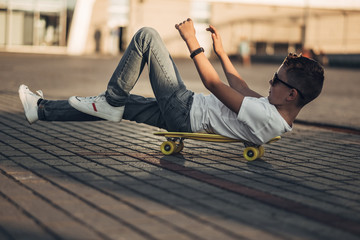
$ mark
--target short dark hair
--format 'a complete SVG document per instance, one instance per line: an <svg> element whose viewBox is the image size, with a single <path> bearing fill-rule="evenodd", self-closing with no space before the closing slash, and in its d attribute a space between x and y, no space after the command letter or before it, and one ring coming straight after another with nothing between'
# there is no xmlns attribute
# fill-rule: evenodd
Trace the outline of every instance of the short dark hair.
<svg viewBox="0 0 360 240"><path fill-rule="evenodd" d="M302 107L313 100L318 97L322 90L324 79L324 68L316 61L312 59L294 53L290 53L284 60L283 64L286 68L287 79L289 84L300 91L303 96L299 98L298 106Z"/></svg>

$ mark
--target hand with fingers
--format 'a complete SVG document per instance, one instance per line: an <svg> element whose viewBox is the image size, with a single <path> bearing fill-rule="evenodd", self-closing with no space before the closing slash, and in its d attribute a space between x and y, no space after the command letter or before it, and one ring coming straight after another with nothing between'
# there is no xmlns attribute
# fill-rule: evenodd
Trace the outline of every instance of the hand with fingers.
<svg viewBox="0 0 360 240"><path fill-rule="evenodd" d="M213 48L216 54L219 56L225 52L223 48L222 41L219 33L215 27L211 25L209 25L209 26L206 30L210 32L211 32L211 34L213 42Z"/></svg>
<svg viewBox="0 0 360 240"><path fill-rule="evenodd" d="M193 22L189 17L187 20L175 25L175 28L179 31L180 35L185 42L189 41L190 39L195 38L195 36L196 32L194 27Z"/></svg>

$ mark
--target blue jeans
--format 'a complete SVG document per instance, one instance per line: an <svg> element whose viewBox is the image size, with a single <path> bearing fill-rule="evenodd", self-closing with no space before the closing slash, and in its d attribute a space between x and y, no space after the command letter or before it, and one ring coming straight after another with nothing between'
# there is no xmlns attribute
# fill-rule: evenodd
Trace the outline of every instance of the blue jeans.
<svg viewBox="0 0 360 240"><path fill-rule="evenodd" d="M162 128L172 131L176 131L191 132L190 119L190 111L193 100L193 92L187 89L183 82L179 73L159 34L153 28L142 28L135 34L133 38L121 59L108 84L105 96L108 103L114 106L121 106L125 105L124 119ZM39 108L38 112L40 120L51 121L88 121L103 120L78 111L70 106L66 100L59 100L55 101L47 100L42 100L39 104ZM150 82L155 96L155 98L147 98L129 93L136 83L144 68L145 64L148 64Z"/></svg>

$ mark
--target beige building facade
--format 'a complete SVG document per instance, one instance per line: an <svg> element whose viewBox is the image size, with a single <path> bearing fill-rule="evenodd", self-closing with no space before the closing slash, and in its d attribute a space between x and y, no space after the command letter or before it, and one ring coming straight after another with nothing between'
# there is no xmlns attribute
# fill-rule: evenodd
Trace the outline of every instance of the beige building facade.
<svg viewBox="0 0 360 240"><path fill-rule="evenodd" d="M195 23L199 40L206 50L207 55L211 56L212 45L210 36L204 29L211 23L220 31L226 51L231 55L241 54L241 44L246 42L249 46L252 55L263 56L283 55L289 52L301 51L305 48L329 54L360 54L360 8L326 8L306 6L288 6L284 5L248 4L236 2L195 0L29 0L0 0L0 51L38 52L59 53L76 55L100 53L105 54L117 54L125 49L133 34L140 28L144 26L152 27L158 30L172 55L176 57L187 57L188 53L186 47L174 27L175 24L191 16Z"/></svg>
<svg viewBox="0 0 360 240"><path fill-rule="evenodd" d="M360 49L360 30L359 26L360 20L360 10L354 10L326 9L259 5L250 5L213 3L212 7L211 22L217 26L224 36L224 45L229 46L228 51L232 53L236 52L236 47L241 39L247 39L252 44L252 54L281 54L285 52L294 51L304 48L335 54L337 53L358 54Z"/></svg>

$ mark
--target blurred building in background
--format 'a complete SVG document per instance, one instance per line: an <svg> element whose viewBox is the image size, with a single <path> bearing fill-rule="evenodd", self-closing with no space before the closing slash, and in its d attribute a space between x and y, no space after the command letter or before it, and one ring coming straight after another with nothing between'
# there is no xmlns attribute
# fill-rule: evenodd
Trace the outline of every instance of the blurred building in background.
<svg viewBox="0 0 360 240"><path fill-rule="evenodd" d="M41 51L46 46L49 51L63 51L59 49L66 48L66 34L70 26L71 18L70 9L67 8L67 1L63 0L59 1L34 1L20 0L16 1L0 0L0 49L7 51L30 51L34 46L39 47L34 51Z"/></svg>
<svg viewBox="0 0 360 240"><path fill-rule="evenodd" d="M206 50L207 55L211 56L212 43L209 34L204 30L209 24L213 24L221 33L224 45L229 55L237 56L241 54L244 49L249 49L252 59L269 61L281 59L289 52L302 52L319 56L324 53L334 60L345 61L360 57L360 0L329 1L315 0L296 0L292 1L278 0L269 1L265 0L252 1L248 0L68 0L0 0L0 51L48 53L59 53L77 55L98 53L105 54L117 54L125 49L134 33L141 27L146 26L152 27L158 30L172 55L176 57L187 57L188 53L185 45L174 28L175 24L189 17L194 20L199 40Z"/></svg>

